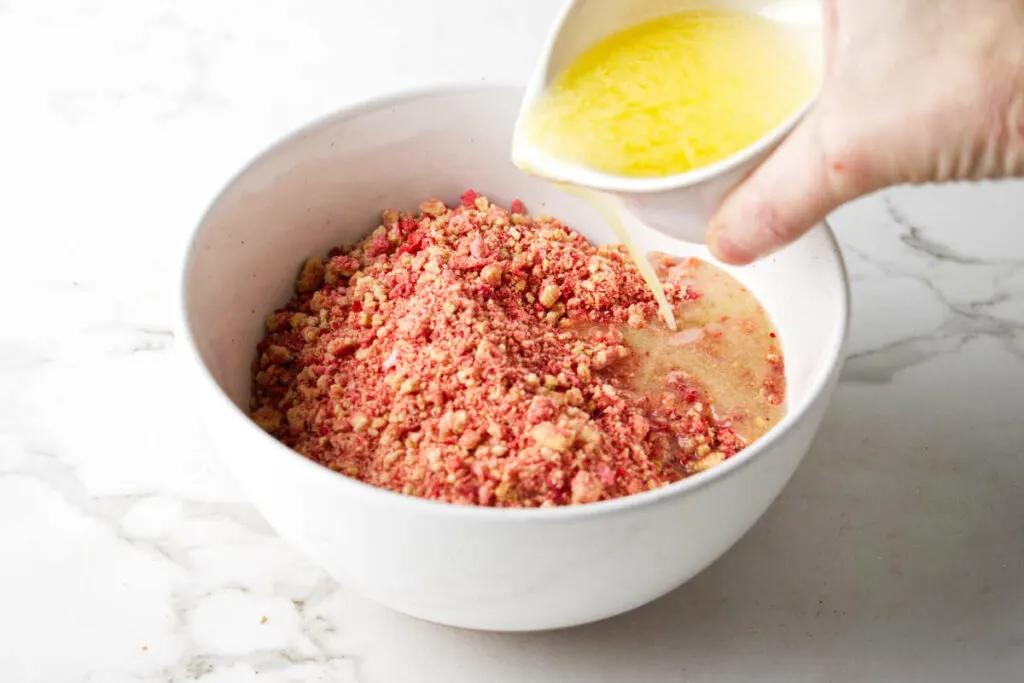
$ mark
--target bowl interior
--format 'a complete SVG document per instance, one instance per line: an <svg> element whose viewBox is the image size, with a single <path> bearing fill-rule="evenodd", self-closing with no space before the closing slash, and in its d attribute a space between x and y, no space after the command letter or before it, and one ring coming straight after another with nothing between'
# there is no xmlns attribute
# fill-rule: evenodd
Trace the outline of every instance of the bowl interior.
<svg viewBox="0 0 1024 683"><path fill-rule="evenodd" d="M437 197L452 203L469 187L506 206L513 198L521 198L531 212L555 215L596 243L614 241L612 233L588 204L516 169L509 159L510 141L523 90L514 87L478 85L443 89L382 99L322 120L277 144L238 175L207 212L191 243L183 277L185 325L200 358L219 387L241 411L246 409L250 385L250 365L268 313L288 301L300 263L309 255L324 255L331 247L356 241L377 226L382 208L413 209L423 199ZM847 295L841 259L828 230L820 227L791 247L754 266L731 270L761 300L778 328L786 357L790 418L813 397L837 359L845 329ZM638 240L644 249L707 257L704 247L680 242L634 225Z"/></svg>

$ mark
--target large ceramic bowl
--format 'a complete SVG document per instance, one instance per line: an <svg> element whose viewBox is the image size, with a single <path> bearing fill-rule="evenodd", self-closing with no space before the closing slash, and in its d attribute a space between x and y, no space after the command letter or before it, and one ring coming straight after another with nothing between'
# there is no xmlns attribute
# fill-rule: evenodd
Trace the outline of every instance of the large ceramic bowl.
<svg viewBox="0 0 1024 683"><path fill-rule="evenodd" d="M831 233L823 226L766 261L733 272L760 298L779 330L787 363L789 414L759 442L722 465L668 487L613 501L553 509L490 509L448 505L381 491L312 463L272 439L246 417L251 362L267 314L288 300L299 264L307 257L356 240L374 228L384 207L412 210L423 198L438 197L452 203L469 187L504 205L518 196L535 212L556 215L596 243L613 240L608 228L585 203L515 169L509 158L509 144L522 93L517 87L475 85L400 93L353 107L312 124L272 147L243 170L215 200L193 234L183 265L181 341L195 371L195 396L203 417L229 467L271 526L343 584L397 611L439 623L489 630L535 630L569 626L612 616L654 600L690 579L730 548L761 516L792 475L816 432L839 374L848 313L848 291L841 257ZM703 248L638 229L637 238L646 249L704 256Z"/></svg>

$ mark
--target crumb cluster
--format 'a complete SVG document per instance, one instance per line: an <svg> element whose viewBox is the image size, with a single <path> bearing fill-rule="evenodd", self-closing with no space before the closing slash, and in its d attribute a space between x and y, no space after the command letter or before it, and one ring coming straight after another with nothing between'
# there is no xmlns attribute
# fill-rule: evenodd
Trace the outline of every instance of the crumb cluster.
<svg viewBox="0 0 1024 683"><path fill-rule="evenodd" d="M717 420L707 396L684 372L669 373L662 393L642 396L629 387L630 370L637 363L621 332L625 325L640 329L656 322L657 304L631 260L620 246L595 246L554 218L529 216L518 200L507 211L470 190L455 209L437 200L425 201L415 215L386 210L381 225L361 243L309 259L301 269L292 301L268 317L266 334L253 365L252 419L281 442L320 464L378 487L435 500L484 506L535 507L587 503L636 493L668 484L729 458L745 445L727 421ZM696 305L701 295L689 285L667 282L664 289L673 307Z"/></svg>

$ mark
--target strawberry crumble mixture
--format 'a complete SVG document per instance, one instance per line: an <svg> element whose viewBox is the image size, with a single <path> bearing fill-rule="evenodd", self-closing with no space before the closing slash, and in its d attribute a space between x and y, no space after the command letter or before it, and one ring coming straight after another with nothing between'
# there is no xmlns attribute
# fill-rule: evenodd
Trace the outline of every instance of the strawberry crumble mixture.
<svg viewBox="0 0 1024 683"><path fill-rule="evenodd" d="M657 319L655 300L625 250L618 246L591 246L582 236L552 217L530 217L517 199L507 211L470 190L454 209L437 200L423 202L416 216L385 210L382 225L360 243L305 262L290 303L271 315L253 367L252 419L277 439L313 461L377 487L435 500L482 506L545 507L607 500L664 486L723 462L748 444L734 426L749 415L739 410L719 417L704 383L673 365L640 392L636 380L644 353L631 339L648 331L674 347L712 338L705 333L672 336ZM679 265L663 260L660 271L681 273L664 284L672 308L685 311L702 303L685 259ZM772 363L764 379L751 377L752 394L770 410L782 411L784 376L778 348L771 344Z"/></svg>

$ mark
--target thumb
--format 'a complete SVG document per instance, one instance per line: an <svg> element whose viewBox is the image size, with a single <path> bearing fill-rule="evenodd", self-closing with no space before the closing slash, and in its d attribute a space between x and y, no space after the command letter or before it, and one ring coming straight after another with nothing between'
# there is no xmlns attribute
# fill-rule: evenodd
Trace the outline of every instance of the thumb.
<svg viewBox="0 0 1024 683"><path fill-rule="evenodd" d="M820 143L820 128L817 108L812 111L770 156L727 197L711 221L707 238L712 253L723 262L736 265L748 264L794 241L808 231L839 205L868 191L852 181L856 177L863 179L863 168L857 169L850 155L827 158Z"/></svg>

